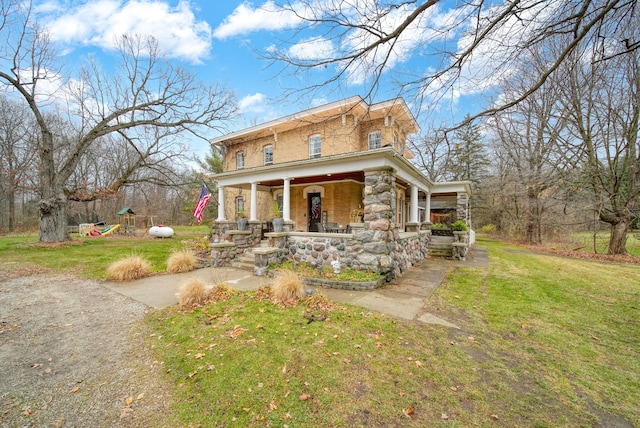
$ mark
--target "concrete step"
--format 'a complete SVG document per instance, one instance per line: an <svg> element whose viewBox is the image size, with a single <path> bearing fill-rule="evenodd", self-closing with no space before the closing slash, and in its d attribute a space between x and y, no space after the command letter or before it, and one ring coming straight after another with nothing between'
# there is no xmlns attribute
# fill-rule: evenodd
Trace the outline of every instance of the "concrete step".
<svg viewBox="0 0 640 428"><path fill-rule="evenodd" d="M432 236L429 244L428 251L429 256L436 257L443 257L448 258L452 257L453 251L453 237L449 236Z"/></svg>
<svg viewBox="0 0 640 428"><path fill-rule="evenodd" d="M255 263L255 259L254 255L250 252L246 252L241 255L237 257L231 262L231 266L240 269L248 270L253 272Z"/></svg>

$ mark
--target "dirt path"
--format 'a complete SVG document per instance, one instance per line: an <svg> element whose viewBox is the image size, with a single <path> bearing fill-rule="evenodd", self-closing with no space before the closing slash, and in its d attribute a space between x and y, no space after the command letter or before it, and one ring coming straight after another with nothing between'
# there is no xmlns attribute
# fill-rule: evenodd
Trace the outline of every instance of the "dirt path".
<svg viewBox="0 0 640 428"><path fill-rule="evenodd" d="M152 361L141 337L147 334L133 324L144 316L147 307L103 287L97 282L50 274L43 275L19 273L0 267L0 427L32 426L43 427L133 427L164 426L169 399L160 374L161 364Z"/></svg>

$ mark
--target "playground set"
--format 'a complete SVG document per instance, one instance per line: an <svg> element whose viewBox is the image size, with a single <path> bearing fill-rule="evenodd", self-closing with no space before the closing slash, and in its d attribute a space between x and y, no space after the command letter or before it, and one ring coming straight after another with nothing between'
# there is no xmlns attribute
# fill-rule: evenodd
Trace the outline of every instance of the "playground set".
<svg viewBox="0 0 640 428"><path fill-rule="evenodd" d="M118 218L118 224L108 225L104 222L94 223L81 223L78 228L79 235L87 237L100 237L107 236L114 232L121 234L135 235L136 227L136 215L130 208L126 207L117 212ZM149 230L149 235L156 237L165 238L173 236L174 232L171 227L160 225L154 225L153 216L144 216L143 226L147 227L149 222L152 226Z"/></svg>
<svg viewBox="0 0 640 428"><path fill-rule="evenodd" d="M117 212L118 218L118 224L108 225L104 222L94 223L81 223L79 226L78 231L81 236L92 237L98 237L107 236L116 231L119 233L124 233L134 235L135 233L135 213L130 208L126 207Z"/></svg>

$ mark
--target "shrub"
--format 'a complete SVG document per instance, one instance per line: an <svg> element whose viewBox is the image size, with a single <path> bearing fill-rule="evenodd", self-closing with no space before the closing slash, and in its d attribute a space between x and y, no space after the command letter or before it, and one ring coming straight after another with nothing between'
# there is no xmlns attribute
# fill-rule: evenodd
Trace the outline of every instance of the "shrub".
<svg viewBox="0 0 640 428"><path fill-rule="evenodd" d="M451 229L454 231L468 231L468 227L466 222L463 220L458 220L453 223L452 222Z"/></svg>
<svg viewBox="0 0 640 428"><path fill-rule="evenodd" d="M207 296L207 301L217 301L228 300L231 296L235 294L235 291L226 284L224 283L217 283L213 288L208 291Z"/></svg>
<svg viewBox="0 0 640 428"><path fill-rule="evenodd" d="M197 265L197 259L190 251L186 250L181 250L172 253L167 262L167 272L172 273L180 273L187 272L191 271L195 269Z"/></svg>
<svg viewBox="0 0 640 428"><path fill-rule="evenodd" d="M496 228L497 227L493 224L485 224L487 225L483 225L479 230L480 233L487 234L491 234L495 232Z"/></svg>
<svg viewBox="0 0 640 428"><path fill-rule="evenodd" d="M140 256L131 256L115 262L107 268L107 274L109 279L121 282L130 281L142 278L148 276L152 267L149 262Z"/></svg>
<svg viewBox="0 0 640 428"><path fill-rule="evenodd" d="M207 299L207 292L205 288L205 284L203 280L199 278L195 278L187 281L181 286L178 292L178 301L181 306L193 307L201 305L205 303Z"/></svg>
<svg viewBox="0 0 640 428"><path fill-rule="evenodd" d="M289 270L280 270L275 275L273 283L273 296L275 301L280 304L287 305L297 304L299 299L305 296L304 284L296 272Z"/></svg>
<svg viewBox="0 0 640 428"><path fill-rule="evenodd" d="M431 229L447 229L447 226L443 223L434 223L431 225Z"/></svg>

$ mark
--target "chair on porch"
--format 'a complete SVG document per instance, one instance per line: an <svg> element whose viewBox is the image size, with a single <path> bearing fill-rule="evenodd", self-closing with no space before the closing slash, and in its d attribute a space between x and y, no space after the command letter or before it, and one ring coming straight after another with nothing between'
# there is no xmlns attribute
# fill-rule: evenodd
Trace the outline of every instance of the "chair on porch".
<svg viewBox="0 0 640 428"><path fill-rule="evenodd" d="M326 230L325 224L321 223L317 223L317 228L319 233L326 233L327 229Z"/></svg>

